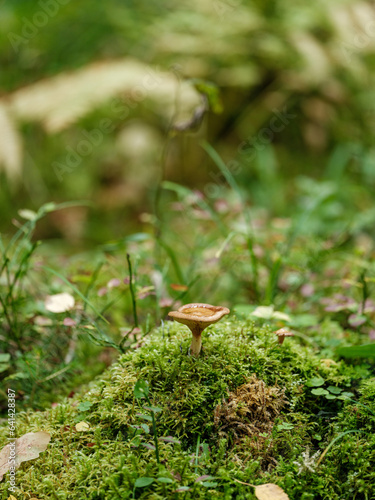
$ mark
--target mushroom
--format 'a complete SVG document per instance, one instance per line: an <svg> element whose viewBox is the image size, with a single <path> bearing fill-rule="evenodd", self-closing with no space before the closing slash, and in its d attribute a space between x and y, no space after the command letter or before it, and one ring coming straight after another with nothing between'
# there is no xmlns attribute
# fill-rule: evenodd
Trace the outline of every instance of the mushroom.
<svg viewBox="0 0 375 500"><path fill-rule="evenodd" d="M274 332L278 337L278 342L280 345L283 344L285 337L291 337L295 334L288 329L286 328L282 328Z"/></svg>
<svg viewBox="0 0 375 500"><path fill-rule="evenodd" d="M204 329L210 325L219 321L224 316L230 313L229 308L201 303L185 304L176 311L172 311L167 314L177 321L189 327L192 333L191 353L195 356L198 356L201 350L201 346L202 342L201 338L201 334Z"/></svg>

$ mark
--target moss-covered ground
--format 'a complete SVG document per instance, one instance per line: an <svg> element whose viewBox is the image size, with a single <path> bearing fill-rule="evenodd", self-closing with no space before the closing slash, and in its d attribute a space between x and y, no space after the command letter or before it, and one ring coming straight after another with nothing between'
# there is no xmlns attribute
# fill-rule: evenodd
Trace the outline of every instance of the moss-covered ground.
<svg viewBox="0 0 375 500"><path fill-rule="evenodd" d="M186 327L169 322L146 337L143 346L125 354L103 374L82 391L45 411L19 413L17 417L17 436L42 430L51 433L51 440L46 450L37 459L23 463L17 471L17 499L115 499L138 498L161 499L171 498L192 499L255 499L254 488L239 482L255 484L275 483L284 489L290 499L307 500L370 500L375 498L375 389L374 366L368 363L348 363L334 355L329 358L315 348L311 338L287 338L281 346L269 327L257 327L250 321L230 318L208 328L203 334L203 350L198 359L189 355L190 333ZM152 410L146 400L134 397L134 388L139 379L147 382ZM160 464L157 460L151 418L155 414ZM0 429L0 449L8 442L7 426ZM7 499L7 475L1 484L1 500ZM78 432L75 426L83 420L90 427Z"/></svg>

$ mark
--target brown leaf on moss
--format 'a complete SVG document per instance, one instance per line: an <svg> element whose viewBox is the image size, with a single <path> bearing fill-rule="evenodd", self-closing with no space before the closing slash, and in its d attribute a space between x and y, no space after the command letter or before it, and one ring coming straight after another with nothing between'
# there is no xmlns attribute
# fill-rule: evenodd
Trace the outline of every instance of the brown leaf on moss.
<svg viewBox="0 0 375 500"><path fill-rule="evenodd" d="M288 496L278 485L271 483L255 486L255 494L258 500L289 500Z"/></svg>

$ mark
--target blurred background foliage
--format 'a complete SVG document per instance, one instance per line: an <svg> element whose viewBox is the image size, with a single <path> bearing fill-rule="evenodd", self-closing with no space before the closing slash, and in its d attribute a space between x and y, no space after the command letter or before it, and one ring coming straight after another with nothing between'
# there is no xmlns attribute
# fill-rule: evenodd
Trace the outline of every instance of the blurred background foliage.
<svg viewBox="0 0 375 500"><path fill-rule="evenodd" d="M123 2L113 0L93 6L90 1L42 0L38 3L25 0L1 1L0 77L1 173L1 230L9 231L11 218L19 208L36 208L47 201L92 200L94 209L76 208L49 217L38 229L42 237L63 238L78 246L120 237L144 226L147 218L141 214L152 212L156 186L162 180L170 180L202 191L207 198L218 199L225 196L225 180L201 146L201 140L206 140L219 152L251 204L265 207L274 215L289 215L298 208L298 202L322 188L309 180L324 181L324 188L335 192L335 202L330 209L334 218L350 206L349 214L371 209L375 172L373 141L374 133L374 111L375 17L372 2L341 0L289 3L284 0L218 0ZM220 93L211 99L210 111L201 118L198 108L196 126L176 117L188 99L191 118L194 101L181 90L181 81L193 88L195 79L206 81L203 92L216 87ZM64 160L105 118L113 124L79 165L60 179L53 164ZM170 85L167 97L144 89L137 93L143 77L140 67L146 73L150 71L163 72ZM66 113L57 125L53 123L57 106ZM114 61L121 67L119 83L116 88L117 74L109 68ZM371 210L366 220L368 227L375 221ZM74 92L81 83L84 91Z"/></svg>

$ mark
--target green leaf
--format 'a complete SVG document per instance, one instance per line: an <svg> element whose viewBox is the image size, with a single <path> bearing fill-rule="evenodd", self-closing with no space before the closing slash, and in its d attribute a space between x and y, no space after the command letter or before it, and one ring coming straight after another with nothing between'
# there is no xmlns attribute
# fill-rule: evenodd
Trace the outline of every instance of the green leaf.
<svg viewBox="0 0 375 500"><path fill-rule="evenodd" d="M341 347L337 349L337 354L345 358L375 358L375 343L371 344L366 344L358 346L345 347Z"/></svg>
<svg viewBox="0 0 375 500"><path fill-rule="evenodd" d="M1 363L0 364L0 373L1 373L7 370L10 366L9 364Z"/></svg>
<svg viewBox="0 0 375 500"><path fill-rule="evenodd" d="M290 326L291 326L295 328L304 328L317 325L319 323L319 319L316 315L308 314L300 314L302 315L291 316Z"/></svg>
<svg viewBox="0 0 375 500"><path fill-rule="evenodd" d="M132 441L132 446L137 447L139 447L141 442L140 436L136 436Z"/></svg>
<svg viewBox="0 0 375 500"><path fill-rule="evenodd" d="M29 375L27 373L23 372L17 372L13 374L7 377L6 378L5 380L24 379L28 379L29 377Z"/></svg>
<svg viewBox="0 0 375 500"><path fill-rule="evenodd" d="M144 409L151 411L155 413L162 412L162 409L158 407L152 406L143 406Z"/></svg>
<svg viewBox="0 0 375 500"><path fill-rule="evenodd" d="M162 483L173 483L173 480L169 478L162 477L158 477L157 480L158 481Z"/></svg>
<svg viewBox="0 0 375 500"><path fill-rule="evenodd" d="M324 385L325 381L323 378L319 377L315 377L311 379L306 383L306 386L311 387L318 387Z"/></svg>
<svg viewBox="0 0 375 500"><path fill-rule="evenodd" d="M203 451L203 455L209 456L207 455L209 455L209 451L210 451L208 443L202 443L201 448L202 446Z"/></svg>
<svg viewBox="0 0 375 500"><path fill-rule="evenodd" d="M331 400L337 399L337 396L332 394L328 394L324 397L326 397L326 399Z"/></svg>
<svg viewBox="0 0 375 500"><path fill-rule="evenodd" d="M145 420L152 422L152 417L148 415L137 413L136 416Z"/></svg>
<svg viewBox="0 0 375 500"><path fill-rule="evenodd" d="M39 215L35 212L31 210L27 209L20 209L18 212L19 216L26 220L33 221L37 220L38 216Z"/></svg>
<svg viewBox="0 0 375 500"><path fill-rule="evenodd" d="M141 424L141 428L147 433L151 432L150 431L149 426L146 424Z"/></svg>
<svg viewBox="0 0 375 500"><path fill-rule="evenodd" d="M239 317L242 318L246 318L254 311L255 307L251 305L245 304L237 304L239 305L235 305L233 309L235 314Z"/></svg>
<svg viewBox="0 0 375 500"><path fill-rule="evenodd" d="M214 476L208 475L204 475L202 476L201 476L196 479L195 478L195 482L201 482L203 481L216 479L216 477Z"/></svg>
<svg viewBox="0 0 375 500"><path fill-rule="evenodd" d="M202 485L208 488L211 487L215 487L219 484L216 482L203 482Z"/></svg>
<svg viewBox="0 0 375 500"><path fill-rule="evenodd" d="M7 363L9 362L11 357L9 353L0 353L0 363Z"/></svg>
<svg viewBox="0 0 375 500"><path fill-rule="evenodd" d="M343 389L333 386L330 386L326 389L333 394L340 394L343 390Z"/></svg>
<svg viewBox="0 0 375 500"><path fill-rule="evenodd" d="M138 488L146 487L150 485L154 482L154 478L146 477L139 477L135 482L135 487Z"/></svg>
<svg viewBox="0 0 375 500"><path fill-rule="evenodd" d="M141 379L137 381L134 387L134 395L136 399L140 399L145 397L148 396L149 392L149 385L147 381Z"/></svg>
<svg viewBox="0 0 375 500"><path fill-rule="evenodd" d="M39 212L42 213L48 213L60 208L56 203L52 202L48 202L40 207Z"/></svg>
<svg viewBox="0 0 375 500"><path fill-rule="evenodd" d="M220 98L220 92L219 87L215 84L211 82L205 80L199 79L191 79L196 89L202 94L206 96L209 103L210 109L216 114L222 113L223 109L223 105Z"/></svg>
<svg viewBox="0 0 375 500"><path fill-rule="evenodd" d="M283 423L277 426L277 429L278 431L283 430L290 430L294 428L294 425L290 423L285 423L287 422Z"/></svg>
<svg viewBox="0 0 375 500"><path fill-rule="evenodd" d="M178 444L179 444L182 442L176 439L172 436L167 436L165 437L160 437L159 440L162 441L169 443Z"/></svg>
<svg viewBox="0 0 375 500"><path fill-rule="evenodd" d="M88 401L84 401L79 404L77 408L78 408L78 410L82 412L87 411L93 406L93 403L92 403Z"/></svg>
<svg viewBox="0 0 375 500"><path fill-rule="evenodd" d="M157 448L153 445L148 443L142 443L141 445L146 448L150 450L155 451L156 449Z"/></svg>
<svg viewBox="0 0 375 500"><path fill-rule="evenodd" d="M143 242L148 240L151 238L150 234L146 233L134 233L126 237L126 241L129 242Z"/></svg>
<svg viewBox="0 0 375 500"><path fill-rule="evenodd" d="M312 394L317 395L327 395L329 394L328 391L322 388L318 388L316 389L312 389Z"/></svg>
<svg viewBox="0 0 375 500"><path fill-rule="evenodd" d="M338 395L338 399L343 400L349 399L353 397L354 395L353 393L349 392L343 392L339 397Z"/></svg>
<svg viewBox="0 0 375 500"><path fill-rule="evenodd" d="M261 319L269 320L273 318L272 317L274 313L274 306L272 305L270 306L258 306L255 310L250 313L251 315Z"/></svg>

